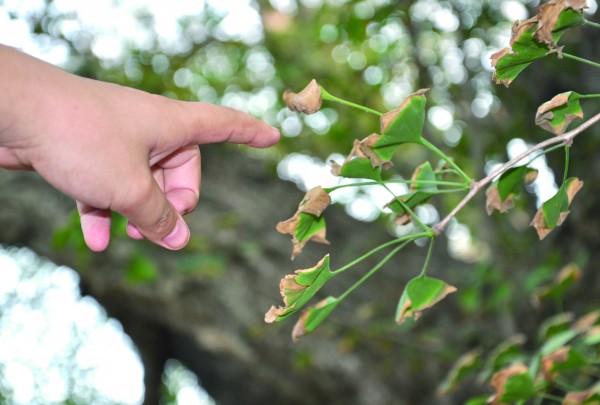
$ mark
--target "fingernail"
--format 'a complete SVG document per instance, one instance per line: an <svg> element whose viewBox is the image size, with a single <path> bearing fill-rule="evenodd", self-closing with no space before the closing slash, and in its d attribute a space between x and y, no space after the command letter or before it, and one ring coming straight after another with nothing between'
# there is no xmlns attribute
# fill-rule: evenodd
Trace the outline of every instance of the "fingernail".
<svg viewBox="0 0 600 405"><path fill-rule="evenodd" d="M184 247L187 243L189 239L190 235L189 229L183 219L180 217L177 221L175 226L171 233L162 240L166 245L172 249L180 249Z"/></svg>

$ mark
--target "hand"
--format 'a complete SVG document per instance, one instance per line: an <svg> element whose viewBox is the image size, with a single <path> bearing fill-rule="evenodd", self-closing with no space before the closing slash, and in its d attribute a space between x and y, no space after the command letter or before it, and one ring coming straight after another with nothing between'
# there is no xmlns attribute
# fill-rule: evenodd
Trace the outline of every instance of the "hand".
<svg viewBox="0 0 600 405"><path fill-rule="evenodd" d="M206 103L190 103L177 101L125 87L75 76L0 44L0 92L3 96L0 100L0 167L16 170L35 170L55 187L76 200L85 241L91 250L102 251L109 243L111 210L128 217L127 233L134 239L146 238L168 249L181 249L188 243L190 232L182 216L195 208L200 195L200 151L197 145L218 142L232 142L261 148L273 145L279 138L279 132L265 123L242 112Z"/></svg>

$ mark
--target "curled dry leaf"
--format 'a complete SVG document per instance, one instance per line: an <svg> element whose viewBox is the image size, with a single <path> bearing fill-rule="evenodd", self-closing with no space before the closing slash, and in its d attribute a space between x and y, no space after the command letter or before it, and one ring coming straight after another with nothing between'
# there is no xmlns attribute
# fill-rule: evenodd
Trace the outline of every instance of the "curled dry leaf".
<svg viewBox="0 0 600 405"><path fill-rule="evenodd" d="M302 307L321 287L325 282L331 278L333 274L329 268L329 255L327 255L317 263L314 267L306 269L298 269L292 274L286 275L280 282L280 293L284 302L284 307L278 307L272 306L266 314L264 319L266 323L272 323L290 315Z"/></svg>
<svg viewBox="0 0 600 405"><path fill-rule="evenodd" d="M307 242L311 241L324 244L330 244L326 237L326 226L319 220L324 211L331 202L330 195L319 186L308 191L299 205L298 209L294 215L287 220L279 222L276 226L276 230L282 234L290 234L292 237L293 248L292 259L299 255ZM298 231L304 219L304 225L307 221L311 221L316 225L307 231L303 229L301 235ZM310 216L302 216L302 214L309 214Z"/></svg>
<svg viewBox="0 0 600 405"><path fill-rule="evenodd" d="M401 104L397 108L390 111L382 115L380 119L381 133L385 134L387 130L393 122L399 113L411 102L412 98L417 97L423 96L430 90L427 88L423 88L411 94L405 98Z"/></svg>
<svg viewBox="0 0 600 405"><path fill-rule="evenodd" d="M342 165L341 165L331 160L331 173L336 176L342 176L343 168L347 167L357 162L352 162L356 159L368 159L371 165L371 169L375 169L381 167L384 169L389 169L394 165L389 161L383 160L373 149L374 146L380 138L379 134L374 133L361 140L355 140L351 151L344 161ZM356 177L358 176L352 175L345 173L351 177Z"/></svg>
<svg viewBox="0 0 600 405"><path fill-rule="evenodd" d="M555 226L549 226L547 223L544 211L544 203L537 212L530 225L535 228L538 234L539 239L543 240L556 226L560 226L566 219L569 213L568 209L562 210L559 215ZM583 186L584 182L576 178L571 178L566 187L567 203L567 208L571 203L574 197Z"/></svg>
<svg viewBox="0 0 600 405"><path fill-rule="evenodd" d="M568 127L574 120L583 118L583 112L577 100L578 94L571 92L566 92L557 95L550 100L544 103L538 108L535 119L535 124L556 135L562 135Z"/></svg>
<svg viewBox="0 0 600 405"><path fill-rule="evenodd" d="M322 102L322 90L314 78L301 92L295 93L289 90L286 90L283 95L284 102L290 110L307 114L312 114L316 112L321 108Z"/></svg>
<svg viewBox="0 0 600 405"><path fill-rule="evenodd" d="M509 195L504 201L502 201L498 190L498 184L494 183L488 188L486 192L486 210L489 216L495 211L499 211L501 213L506 213L510 209L514 208L513 195Z"/></svg>
<svg viewBox="0 0 600 405"><path fill-rule="evenodd" d="M546 43L550 50L556 49L557 47L552 34L555 28L560 15L565 9L571 9L575 11L581 11L587 7L586 0L552 0L544 4L540 5L537 17L538 28L535 33L535 38L540 42Z"/></svg>
<svg viewBox="0 0 600 405"><path fill-rule="evenodd" d="M492 388L496 391L495 395L492 398L492 405L500 405L504 403L500 401L505 391L505 387L507 382L511 377L522 374L527 373L528 369L525 365L521 364L515 364L497 372L492 376L491 383Z"/></svg>

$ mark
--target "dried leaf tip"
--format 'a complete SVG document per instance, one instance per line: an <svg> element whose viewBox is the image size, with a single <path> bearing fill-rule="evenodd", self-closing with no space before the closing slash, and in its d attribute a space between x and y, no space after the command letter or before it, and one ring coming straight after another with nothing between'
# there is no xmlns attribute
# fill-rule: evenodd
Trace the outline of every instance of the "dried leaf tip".
<svg viewBox="0 0 600 405"><path fill-rule="evenodd" d="M429 88L423 88L413 93L406 97L400 105L395 109L389 111L381 116L380 121L381 129L381 133L384 134L388 128L394 121L397 116L410 102L412 98L424 96L429 90Z"/></svg>
<svg viewBox="0 0 600 405"><path fill-rule="evenodd" d="M298 93L295 93L289 90L286 90L283 95L284 102L290 110L307 114L314 114L322 107L322 90L314 78L303 90Z"/></svg>

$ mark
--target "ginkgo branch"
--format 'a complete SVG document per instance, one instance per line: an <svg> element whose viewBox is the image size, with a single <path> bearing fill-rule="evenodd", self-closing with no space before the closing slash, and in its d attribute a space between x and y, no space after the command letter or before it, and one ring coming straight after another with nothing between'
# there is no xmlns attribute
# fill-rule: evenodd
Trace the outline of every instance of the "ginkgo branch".
<svg viewBox="0 0 600 405"><path fill-rule="evenodd" d="M448 215L431 229L438 237L448 224L468 203L475 195L490 183L498 176L505 172L523 159L538 151L557 144L568 146L572 144L574 138L581 133L600 121L600 113L598 113L575 129L565 133L548 139L533 146L507 162L498 168L481 180L471 183L471 187L469 192L455 207Z"/></svg>

